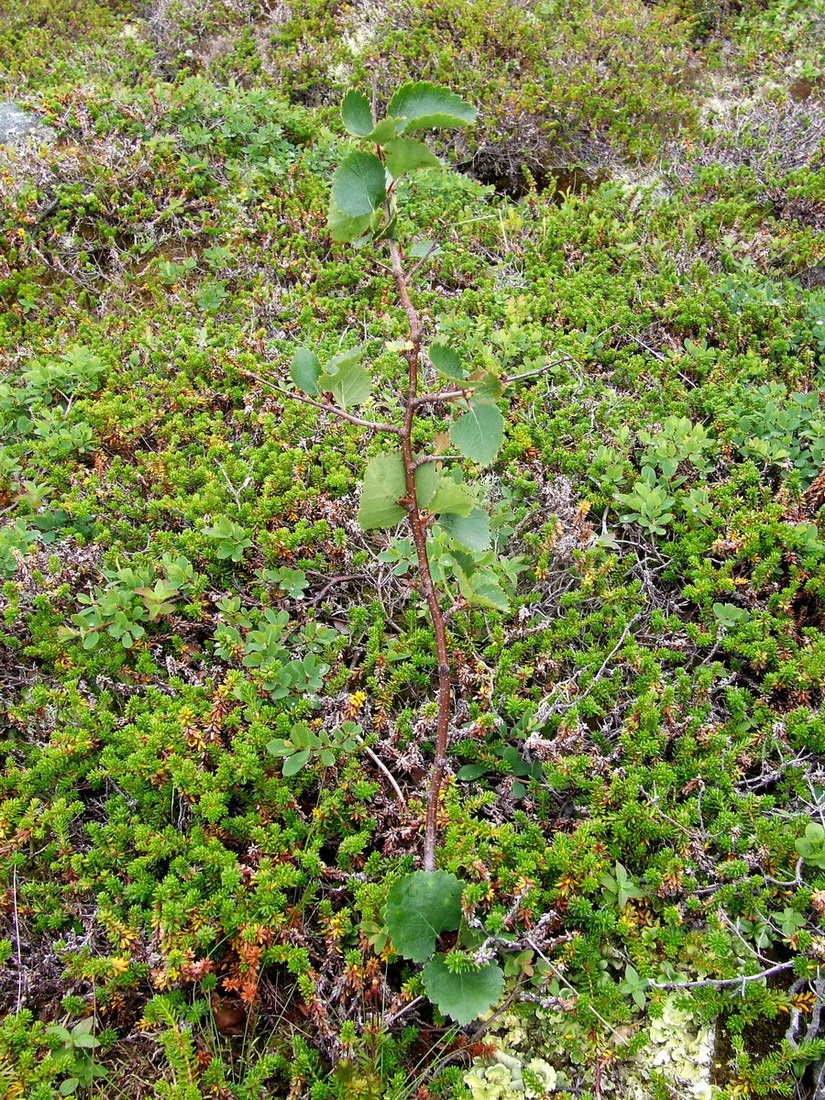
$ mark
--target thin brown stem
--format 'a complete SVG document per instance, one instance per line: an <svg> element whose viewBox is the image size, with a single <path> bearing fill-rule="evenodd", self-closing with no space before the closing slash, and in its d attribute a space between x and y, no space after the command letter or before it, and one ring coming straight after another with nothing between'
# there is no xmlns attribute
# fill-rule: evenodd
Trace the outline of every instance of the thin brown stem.
<svg viewBox="0 0 825 1100"><path fill-rule="evenodd" d="M437 403L467 396L468 389L456 389L454 390L423 394L415 397L415 405L420 406Z"/></svg>
<svg viewBox="0 0 825 1100"><path fill-rule="evenodd" d="M573 356L564 356L559 359L548 362L541 367L534 370L524 372L502 378L502 384L505 386L513 382L525 379L539 376L554 368L567 362L576 362Z"/></svg>
<svg viewBox="0 0 825 1100"><path fill-rule="evenodd" d="M239 372L263 385L297 401L326 412L330 412L339 418L349 422L375 431L400 435L402 430L400 427L385 423L368 420L354 415L330 403L317 402L303 395L287 389L244 369L240 369Z"/></svg>
<svg viewBox="0 0 825 1100"><path fill-rule="evenodd" d="M463 456L450 454L434 454L430 455L419 456L415 461L414 465L416 469L429 463L448 461L460 461Z"/></svg>
<svg viewBox="0 0 825 1100"><path fill-rule="evenodd" d="M446 762L452 687L445 621L430 570L426 546L426 526L416 502L415 471L416 467L412 446L412 430L417 401L422 333L420 319L411 299L399 249L395 241L389 240L389 247L395 286L408 322L411 346L403 352L408 365L408 384L403 426L400 433L401 446L405 477L406 495L402 502L407 510L408 520L417 557L422 592L426 601L435 636L438 667L438 692L435 754L430 777L427 806L423 866L425 871L434 871L440 801Z"/></svg>

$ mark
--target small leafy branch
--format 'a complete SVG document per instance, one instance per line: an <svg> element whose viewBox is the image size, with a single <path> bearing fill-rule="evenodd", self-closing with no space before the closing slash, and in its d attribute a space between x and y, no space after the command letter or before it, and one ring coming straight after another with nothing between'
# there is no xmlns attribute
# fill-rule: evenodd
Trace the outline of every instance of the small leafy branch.
<svg viewBox="0 0 825 1100"><path fill-rule="evenodd" d="M377 421L352 412L369 400L377 381L364 364L366 345L341 352L323 364L313 349L297 348L291 364L291 378L300 393L281 391L388 439L388 447L369 461L362 482L358 522L363 530L389 529L404 523L413 550L418 587L426 603L434 635L438 674L435 752L429 783L423 864L425 872L435 871L439 805L445 771L453 681L448 648L445 604L507 610L517 565L495 558L483 483L467 475L492 463L504 442L504 419L497 405L511 381L493 369L470 370L457 350L444 340L425 343L425 327L411 295L411 276L435 249L410 246L409 255L420 255L413 269L407 270L405 249L400 239L399 209L408 176L420 170L442 168L441 162L418 136L423 131L461 128L475 122L476 110L453 92L427 83L408 83L398 89L389 101L386 117L378 118L367 96L353 89L344 96L341 112L346 130L366 147L346 154L333 177L328 223L334 241L386 250L396 296L406 318L407 339L393 345L405 367L394 394L385 403L397 413L394 422ZM435 428L433 416L449 410L453 413L447 432L433 431L431 447L421 452L413 451L414 426L424 414ZM430 392L422 388L426 375L438 380Z"/></svg>
<svg viewBox="0 0 825 1100"><path fill-rule="evenodd" d="M59 1053L65 1060L65 1068L68 1074L59 1087L60 1096L71 1096L79 1089L90 1089L97 1079L108 1075L106 1068L95 1063L92 1051L101 1044L93 1034L95 1021L93 1017L87 1017L75 1024L71 1029L56 1024L47 1028L47 1033L59 1041Z"/></svg>

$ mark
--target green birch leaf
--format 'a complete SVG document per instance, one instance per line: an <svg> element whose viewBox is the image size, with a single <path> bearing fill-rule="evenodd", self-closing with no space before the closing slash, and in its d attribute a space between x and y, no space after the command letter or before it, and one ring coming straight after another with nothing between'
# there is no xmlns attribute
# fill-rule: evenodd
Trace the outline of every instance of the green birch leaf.
<svg viewBox="0 0 825 1100"><path fill-rule="evenodd" d="M396 502L405 495L406 487L402 456L399 449L380 454L371 459L366 469L363 481L357 521L362 530L379 529L396 526L406 515L405 509Z"/></svg>
<svg viewBox="0 0 825 1100"><path fill-rule="evenodd" d="M320 363L316 354L307 348L298 348L293 355L290 370L291 379L299 389L312 396L317 396L320 392L317 382L321 374Z"/></svg>
<svg viewBox="0 0 825 1100"><path fill-rule="evenodd" d="M402 137L395 138L384 145L385 163L393 177L397 178L406 173L423 168L434 167L439 167L441 163L425 144L416 140Z"/></svg>
<svg viewBox="0 0 825 1100"><path fill-rule="evenodd" d="M331 392L339 406L345 410L364 402L369 395L372 387L372 376L358 361L360 354L357 358L350 354L345 357L335 357L340 360L335 366L335 360L330 361L325 374L321 375L318 381L319 389L323 392Z"/></svg>
<svg viewBox="0 0 825 1100"><path fill-rule="evenodd" d="M325 374L330 375L335 374L337 370L352 363L359 363L362 359L366 350L366 344L362 344L338 353L327 362L325 369Z"/></svg>
<svg viewBox="0 0 825 1100"><path fill-rule="evenodd" d="M367 137L372 131L374 127L370 102L366 95L356 90L350 90L345 95L341 105L341 116L345 127L350 134L357 137Z"/></svg>
<svg viewBox="0 0 825 1100"><path fill-rule="evenodd" d="M86 1034L82 1034L74 1037L73 1042L75 1047L83 1049L95 1049L101 1045L99 1040L92 1035Z"/></svg>
<svg viewBox="0 0 825 1100"><path fill-rule="evenodd" d="M475 501L464 485L459 484L449 477L445 477L439 482L437 490L428 505L428 510L434 514L447 513L460 517L469 517L475 507Z"/></svg>
<svg viewBox="0 0 825 1100"><path fill-rule="evenodd" d="M376 124L374 128L368 136L370 140L382 146L393 139L405 125L405 120L396 118L386 118Z"/></svg>
<svg viewBox="0 0 825 1100"><path fill-rule="evenodd" d="M405 509L396 502L407 494L402 455L399 449L374 457L368 465L363 481L360 505L357 520L362 530L392 527L401 521L407 514ZM419 507L425 508L435 493L439 477L436 463L426 463L415 470L416 499Z"/></svg>
<svg viewBox="0 0 825 1100"><path fill-rule="evenodd" d="M51 1025L44 1030L46 1030L46 1034L53 1035L61 1040L65 1044L70 1044L72 1041L72 1036L68 1029L58 1025Z"/></svg>
<svg viewBox="0 0 825 1100"><path fill-rule="evenodd" d="M436 242L428 239L424 239L416 242L411 245L409 249L409 255L416 258L433 257L441 252Z"/></svg>
<svg viewBox="0 0 825 1100"><path fill-rule="evenodd" d="M466 372L457 353L443 343L434 343L429 348L427 354L430 361L434 368L443 376L453 380L460 381L465 378Z"/></svg>
<svg viewBox="0 0 825 1100"><path fill-rule="evenodd" d="M504 419L496 406L471 404L470 409L450 426L450 436L455 446L463 456L484 466L489 465L494 459L503 444Z"/></svg>
<svg viewBox="0 0 825 1100"><path fill-rule="evenodd" d="M503 394L503 386L499 377L489 372L485 372L474 380L474 390L473 394L474 400L480 403L483 401L489 402L496 401Z"/></svg>
<svg viewBox="0 0 825 1100"><path fill-rule="evenodd" d="M461 898L465 884L454 875L443 871L428 872L420 871L411 874L395 884L389 891L385 914L386 926L396 951L404 957L418 963L426 961L434 951L438 935L445 931L458 928L461 918Z"/></svg>
<svg viewBox="0 0 825 1100"><path fill-rule="evenodd" d="M416 501L419 508L428 508L436 492L440 480L439 463L429 462L417 467L415 471Z"/></svg>
<svg viewBox="0 0 825 1100"><path fill-rule="evenodd" d="M327 225L333 240L338 243L348 243L360 238L370 226L372 215L366 214L355 217L349 216L338 209L332 202L328 214Z"/></svg>
<svg viewBox="0 0 825 1100"><path fill-rule="evenodd" d="M380 159L374 154L357 151L347 155L338 167L333 178L332 191L332 203L342 213L352 218L370 215L381 207L386 196L385 169Z"/></svg>
<svg viewBox="0 0 825 1100"><path fill-rule="evenodd" d="M278 757L284 757L293 754L295 750L295 746L291 741L287 741L283 739L276 739L268 743L267 747L267 751L271 754Z"/></svg>
<svg viewBox="0 0 825 1100"><path fill-rule="evenodd" d="M420 129L437 128L461 128L476 121L477 110L460 97L445 88L427 82L405 83L395 92L388 106L388 115L408 120L405 129L407 133Z"/></svg>
<svg viewBox="0 0 825 1100"><path fill-rule="evenodd" d="M442 1014L448 1016L462 1026L470 1023L484 1013L501 998L504 985L504 973L496 963L490 963L477 969L456 973L451 973L444 955L436 954L425 967L422 975L428 996Z"/></svg>
<svg viewBox="0 0 825 1100"><path fill-rule="evenodd" d="M440 525L450 534L452 538L471 551L480 552L488 550L491 545L491 540L488 514L484 508L475 508L467 515L442 515L439 521Z"/></svg>
<svg viewBox="0 0 825 1100"><path fill-rule="evenodd" d="M470 593L466 597L468 604L505 612L510 610L510 605L508 597L495 578L482 574L475 574L470 577Z"/></svg>

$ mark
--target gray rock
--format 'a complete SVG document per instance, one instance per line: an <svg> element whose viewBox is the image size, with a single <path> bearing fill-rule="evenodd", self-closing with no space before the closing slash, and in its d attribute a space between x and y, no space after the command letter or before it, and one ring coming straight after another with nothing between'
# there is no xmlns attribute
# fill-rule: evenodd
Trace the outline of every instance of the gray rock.
<svg viewBox="0 0 825 1100"><path fill-rule="evenodd" d="M0 101L0 145L13 144L27 136L45 139L49 137L51 132L48 128L44 126L39 117L18 107L14 104L6 101Z"/></svg>

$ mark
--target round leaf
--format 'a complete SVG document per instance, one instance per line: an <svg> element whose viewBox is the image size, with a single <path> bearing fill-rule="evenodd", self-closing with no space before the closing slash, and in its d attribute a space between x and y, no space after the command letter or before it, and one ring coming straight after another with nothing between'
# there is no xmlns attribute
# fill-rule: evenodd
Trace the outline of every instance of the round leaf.
<svg viewBox="0 0 825 1100"><path fill-rule="evenodd" d="M328 215L327 224L334 242L343 243L354 241L359 238L369 229L372 215L366 214L355 217L346 214L339 210L335 204L331 203Z"/></svg>
<svg viewBox="0 0 825 1100"><path fill-rule="evenodd" d="M488 770L487 766L480 764L466 764L460 768L457 774L457 778L461 781L466 782L476 780L485 774Z"/></svg>
<svg viewBox="0 0 825 1100"><path fill-rule="evenodd" d="M384 145L385 162L392 176L396 178L406 173L423 168L440 166L440 161L423 142L407 138L395 138Z"/></svg>
<svg viewBox="0 0 825 1100"><path fill-rule="evenodd" d="M457 483L450 476L440 480L437 490L428 505L428 510L434 514L447 513L462 517L469 517L475 507L475 501L465 486Z"/></svg>
<svg viewBox="0 0 825 1100"><path fill-rule="evenodd" d="M437 937L443 931L457 929L461 919L461 897L465 884L451 873L441 871L429 872L414 872L395 884L389 892L386 910L386 925L396 951L404 957L419 963L426 961L434 951Z"/></svg>
<svg viewBox="0 0 825 1100"><path fill-rule="evenodd" d="M482 508L475 508L466 516L451 514L441 515L439 522L442 527L447 530L453 539L471 551L482 552L490 548L491 542L488 513Z"/></svg>
<svg viewBox="0 0 825 1100"><path fill-rule="evenodd" d="M497 964L490 963L477 969L456 973L451 973L444 955L436 954L423 970L424 984L430 999L444 1015L448 1016L461 1025L466 1025L476 1019L500 999L504 984L504 973Z"/></svg>
<svg viewBox="0 0 825 1100"><path fill-rule="evenodd" d="M394 118L386 118L376 124L374 128L368 136L370 140L377 144L382 145L392 140L404 126L406 120Z"/></svg>
<svg viewBox="0 0 825 1100"><path fill-rule="evenodd" d="M350 358L340 364L333 373L325 373L319 378L318 385L322 391L331 391L338 405L344 409L355 406L365 401L369 395L372 387L372 379L368 371L356 361Z"/></svg>
<svg viewBox="0 0 825 1100"><path fill-rule="evenodd" d="M305 765L308 761L310 756L310 749L304 749L286 758L283 763L282 774L286 777L292 776L298 773Z"/></svg>

